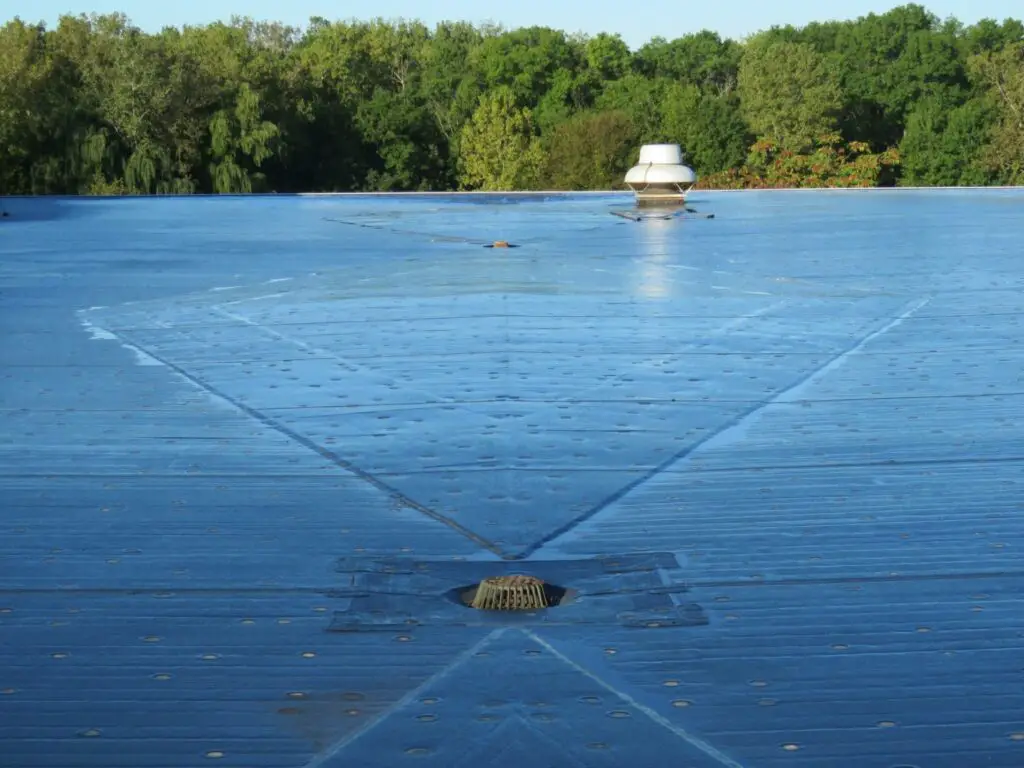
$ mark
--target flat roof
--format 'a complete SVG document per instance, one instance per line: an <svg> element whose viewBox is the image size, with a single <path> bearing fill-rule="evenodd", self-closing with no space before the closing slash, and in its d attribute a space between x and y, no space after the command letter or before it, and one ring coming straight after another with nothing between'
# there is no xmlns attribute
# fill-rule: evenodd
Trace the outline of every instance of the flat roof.
<svg viewBox="0 0 1024 768"><path fill-rule="evenodd" d="M622 219L633 200L623 195L276 196L145 199L5 199L0 231L0 757L2 768L453 766L1018 767L1024 763L1024 448L1018 420L1024 409L1024 189L884 193L695 193L682 216ZM476 611L462 602L483 577L527 573L568 591L562 603L533 613Z"/></svg>

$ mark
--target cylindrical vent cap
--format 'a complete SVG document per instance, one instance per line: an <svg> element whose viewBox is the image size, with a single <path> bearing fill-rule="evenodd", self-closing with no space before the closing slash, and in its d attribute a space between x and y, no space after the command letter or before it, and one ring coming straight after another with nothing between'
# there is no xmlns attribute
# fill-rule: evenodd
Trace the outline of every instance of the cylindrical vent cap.
<svg viewBox="0 0 1024 768"><path fill-rule="evenodd" d="M663 165L679 165L683 163L681 149L678 144L650 144L641 146L639 164L644 165L648 164Z"/></svg>

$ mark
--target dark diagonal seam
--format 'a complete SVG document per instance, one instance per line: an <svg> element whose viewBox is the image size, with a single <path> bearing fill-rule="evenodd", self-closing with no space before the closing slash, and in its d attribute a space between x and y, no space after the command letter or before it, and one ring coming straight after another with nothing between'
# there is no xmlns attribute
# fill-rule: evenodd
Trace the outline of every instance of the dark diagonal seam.
<svg viewBox="0 0 1024 768"><path fill-rule="evenodd" d="M723 424L717 429L697 442L675 453L656 467L620 489L587 511L533 543L510 559L516 560L525 559L547 544L572 530L615 503L631 492L697 451L705 444L746 420L844 359L871 340L894 327L925 305L931 297L906 304L898 315L888 318L869 332L859 337L849 346L797 380L784 389L761 401Z"/></svg>
<svg viewBox="0 0 1024 768"><path fill-rule="evenodd" d="M197 378L173 363L115 332L108 331L124 344L140 350L209 394L230 404L251 418L283 435L303 447L313 452L385 493L394 501L410 508L454 530L480 546L499 556L507 558L504 552L495 544L466 528L450 518L414 500L339 456L262 413L238 401L225 393Z"/></svg>

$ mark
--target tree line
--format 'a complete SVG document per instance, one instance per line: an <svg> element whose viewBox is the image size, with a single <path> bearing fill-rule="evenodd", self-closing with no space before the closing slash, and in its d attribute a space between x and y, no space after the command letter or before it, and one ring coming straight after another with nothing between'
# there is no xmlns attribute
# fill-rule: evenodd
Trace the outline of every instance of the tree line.
<svg viewBox="0 0 1024 768"><path fill-rule="evenodd" d="M570 35L543 26L511 30L453 22L429 27L408 21L332 22L315 17L304 30L248 19L144 33L121 15L63 16L53 29L15 19L0 27L0 194L133 194L343 191L618 189L642 142L679 142L705 187L983 185L1024 183L1024 24L1014 19L964 25L913 4L853 20L771 28L738 43L708 30L673 40L655 38L634 52L616 34Z"/></svg>

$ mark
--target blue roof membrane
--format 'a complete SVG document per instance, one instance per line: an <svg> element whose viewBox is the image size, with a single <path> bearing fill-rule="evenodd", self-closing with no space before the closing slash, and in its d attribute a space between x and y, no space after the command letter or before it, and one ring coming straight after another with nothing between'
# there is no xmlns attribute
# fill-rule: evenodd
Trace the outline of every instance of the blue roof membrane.
<svg viewBox="0 0 1024 768"><path fill-rule="evenodd" d="M1024 404L1021 351L1023 191L698 192L689 205L717 217L630 221L608 215L631 205L625 196L356 196L5 200L11 216L0 223L0 413L5 429L0 451L0 766L160 766L520 765L531 756L552 765L722 766L1019 766L1024 760L1021 683L1021 451L1014 424ZM580 607L494 628L430 607L462 572L478 575L482 563L576 577L567 559L611 567L603 588L635 608L613 611L601 592L583 592ZM668 553L680 567L658 571L665 588L639 587L610 563L635 552ZM638 622L670 602L700 611L704 623ZM382 569L404 575L386 589L365 574Z"/></svg>

